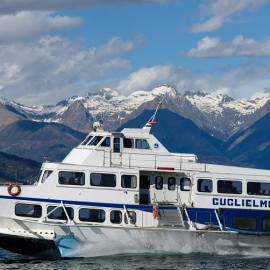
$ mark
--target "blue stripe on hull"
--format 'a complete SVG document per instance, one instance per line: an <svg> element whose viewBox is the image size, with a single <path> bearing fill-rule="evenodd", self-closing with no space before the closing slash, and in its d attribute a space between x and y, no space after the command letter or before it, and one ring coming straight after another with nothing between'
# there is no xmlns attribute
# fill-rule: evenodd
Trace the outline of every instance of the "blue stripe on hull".
<svg viewBox="0 0 270 270"><path fill-rule="evenodd" d="M232 220L234 216L241 217L255 217L257 220L257 229L253 231L240 231L245 233L257 235L255 234L268 235L270 232L262 231L262 222L263 218L270 218L270 210L258 210L236 209L220 208L220 220L223 226L228 228L232 228ZM205 225L211 223L218 226L219 225L213 208L186 208L190 219L194 222ZM103 203L95 202L75 201L63 200L64 204L72 205L87 206L109 208L114 208L123 209L125 204L121 204ZM4 199L20 201L41 202L49 203L54 204L60 204L62 200L48 199L36 198L22 197L0 196L0 199ZM130 205L125 205L128 209L141 210L141 211L152 212L154 206L140 205L132 205L128 204ZM161 208L163 207L166 209L177 209L177 207L167 206L164 205L159 207ZM186 219L185 213L183 218Z"/></svg>
<svg viewBox="0 0 270 270"><path fill-rule="evenodd" d="M65 205L66 204L73 205L87 206L100 207L117 208L122 209L124 208L124 204L120 204L104 203L94 202L76 201L62 200ZM42 202L56 204L60 204L61 200L47 199L37 198L21 197L1 196L0 195L0 199L7 199L19 201L23 201ZM153 206L141 205L133 205L127 204L126 207L130 209L141 210L141 211L152 212L153 210ZM163 206L167 209L177 209L177 207L169 207Z"/></svg>
<svg viewBox="0 0 270 270"><path fill-rule="evenodd" d="M265 218L270 218L270 210L259 210L237 209L220 208L220 220L223 226L228 228L232 228L232 222L234 217L252 217L256 218L257 222L257 229L253 231L238 230L236 231L248 234L253 234L255 235L261 233L261 235L268 235L270 232L262 230L262 220ZM215 209L207 208L189 208L187 209L190 219L195 222L206 225L211 222L215 225L219 226L215 213ZM231 229L234 230L236 229Z"/></svg>

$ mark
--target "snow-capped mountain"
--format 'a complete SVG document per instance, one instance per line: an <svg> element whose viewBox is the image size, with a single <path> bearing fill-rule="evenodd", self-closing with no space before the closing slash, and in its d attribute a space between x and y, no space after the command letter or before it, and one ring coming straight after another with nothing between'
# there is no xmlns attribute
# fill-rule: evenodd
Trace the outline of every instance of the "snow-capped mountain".
<svg viewBox="0 0 270 270"><path fill-rule="evenodd" d="M174 87L167 85L161 85L150 91L137 91L128 96L124 96L108 88L101 89L96 93L88 93L83 96L74 96L57 103L56 105L34 106L26 106L0 97L0 102L10 110L15 111L19 114L35 121L54 122L63 124L80 131L89 132L93 122L103 118L107 130L113 131L126 119L131 119L136 117L136 111L151 108L155 108L157 98L163 98L163 108L166 108L184 117L191 120L198 126L212 136L225 141L239 130L249 126L266 114L269 110L269 98L265 98L252 100L236 100L224 94L213 96L209 93L204 93L200 91L194 92L187 92L183 95L179 94Z"/></svg>
<svg viewBox="0 0 270 270"><path fill-rule="evenodd" d="M88 132L91 128L92 122L99 119L103 119L108 130L114 130L119 124L119 123L140 106L142 103L150 101L161 95L165 95L172 98L177 95L176 89L168 85L162 85L148 92L146 91L138 91L133 93L129 96L124 96L109 88L100 89L97 93L88 93L83 96L74 96L57 103L56 105L34 106L25 106L14 101L9 101L2 98L0 101L2 104L12 106L20 113L35 121L54 122L64 124L78 130Z"/></svg>
<svg viewBox="0 0 270 270"><path fill-rule="evenodd" d="M200 91L196 92L186 92L183 97L190 102L192 107L195 107L200 113L195 117L190 116L189 118L208 133L213 136L222 140L226 140L241 129L246 128L252 124L267 113L269 109L269 98L264 98L252 100L235 100L227 95L221 94L213 96L209 93L204 93Z"/></svg>
<svg viewBox="0 0 270 270"><path fill-rule="evenodd" d="M270 98L266 98L251 100L243 100L241 99L237 101L225 94L220 94L216 96L213 96L209 93L204 93L199 91L197 92L186 92L184 96L191 102L191 104L198 108L201 112L207 114L212 113L221 114L228 109L230 110L232 109L240 115L245 115L254 113L258 109L264 106L269 99Z"/></svg>

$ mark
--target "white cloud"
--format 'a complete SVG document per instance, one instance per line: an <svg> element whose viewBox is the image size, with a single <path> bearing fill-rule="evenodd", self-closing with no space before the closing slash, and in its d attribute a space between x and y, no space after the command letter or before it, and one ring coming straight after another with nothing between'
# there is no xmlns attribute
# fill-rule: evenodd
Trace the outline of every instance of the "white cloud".
<svg viewBox="0 0 270 270"><path fill-rule="evenodd" d="M221 28L225 22L232 22L232 15L238 12L243 11L247 9L252 12L258 10L261 6L270 2L270 0L204 0L204 3L199 5L200 12L199 12L202 18L211 17L202 23L198 23L191 25L186 28L187 31L193 33L207 32L215 30Z"/></svg>
<svg viewBox="0 0 270 270"><path fill-rule="evenodd" d="M229 96L233 96L233 94L230 88L228 87L221 87L217 89L216 90L211 92L212 95L215 96L222 94L225 94Z"/></svg>
<svg viewBox="0 0 270 270"><path fill-rule="evenodd" d="M213 16L208 20L203 23L199 23L191 25L187 28L187 31L192 33L207 32L215 30L220 28L223 24L224 18L221 16Z"/></svg>
<svg viewBox="0 0 270 270"><path fill-rule="evenodd" d="M269 93L265 93L264 91L259 91L261 92L257 92L252 95L250 99L253 100L257 99L258 97L260 99L266 97L267 99L270 95Z"/></svg>
<svg viewBox="0 0 270 270"><path fill-rule="evenodd" d="M213 16L211 15L220 16L224 16L222 17L228 16L237 12L240 11L240 12L244 10L249 9L250 11L254 11L261 7L263 5L270 2L269 0L217 0L205 0L205 4L199 5L202 14L208 16Z"/></svg>
<svg viewBox="0 0 270 270"><path fill-rule="evenodd" d="M123 94L128 95L135 91L144 90L148 91L151 90L159 84L167 83L176 86L176 88L182 95L187 91L195 91L199 90L212 93L213 95L226 94L236 99L243 98L249 99L253 94L265 90L266 85L270 85L270 79L268 79L270 72L270 62L262 66L262 64L256 65L243 66L237 69L231 70L222 75L209 74L192 72L184 67L175 67L174 65L168 64L163 66L158 65L148 68L142 68L136 72L131 73L127 78L119 82L115 89Z"/></svg>
<svg viewBox="0 0 270 270"><path fill-rule="evenodd" d="M209 38L211 37L206 37L201 40L197 43L197 48L193 48L187 52L182 51L180 55L183 57L208 58L206 57L222 57L245 56L251 56L270 57L270 37L256 41L252 38L246 39L241 35L239 35L235 37L234 36L233 40L222 43L221 38L217 37Z"/></svg>
<svg viewBox="0 0 270 270"><path fill-rule="evenodd" d="M40 40L27 43L15 43L7 45L0 45L0 85L4 86L1 91L1 95L9 99L13 99L24 104L30 104L49 103L66 97L82 88L80 84L81 81L89 82L94 81L101 81L107 78L111 72L121 72L131 68L130 61L118 57L120 54L130 52L137 46L144 46L145 38L141 36L125 41L117 37L112 38L108 43L96 48L96 46L83 51L84 43L78 41L74 42L67 38L44 36Z"/></svg>
<svg viewBox="0 0 270 270"><path fill-rule="evenodd" d="M99 49L95 51L96 55L99 57L105 57L109 55L116 55L122 53L120 52L131 51L136 46L143 46L146 42L146 38L141 35L135 38L128 40L125 42L124 43L120 37L114 37L106 44L101 45Z"/></svg>
<svg viewBox="0 0 270 270"><path fill-rule="evenodd" d="M51 17L49 12L37 12L23 11L12 15L4 15L0 16L0 43L4 43L20 41L28 41L34 38L44 35L66 30L71 27L75 27L80 25L82 23L82 19L78 17L59 16Z"/></svg>
<svg viewBox="0 0 270 270"><path fill-rule="evenodd" d="M20 11L28 10L33 11L48 11L55 10L55 11L59 10L63 11L64 10L72 10L87 9L95 7L120 6L118 7L136 6L150 4L161 4L166 2L170 2L172 0L111 0L75 0L77 1L71 0L38 0L0 0L0 14L11 14Z"/></svg>

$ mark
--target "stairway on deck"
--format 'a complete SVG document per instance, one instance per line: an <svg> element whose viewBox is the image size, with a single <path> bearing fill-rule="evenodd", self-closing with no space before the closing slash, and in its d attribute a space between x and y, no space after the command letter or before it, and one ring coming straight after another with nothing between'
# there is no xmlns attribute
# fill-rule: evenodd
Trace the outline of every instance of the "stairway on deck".
<svg viewBox="0 0 270 270"><path fill-rule="evenodd" d="M159 204L158 213L158 222L160 226L169 227L169 226L174 227L184 227L184 223L181 211L179 207L178 207L175 209L167 209L164 207L160 205Z"/></svg>

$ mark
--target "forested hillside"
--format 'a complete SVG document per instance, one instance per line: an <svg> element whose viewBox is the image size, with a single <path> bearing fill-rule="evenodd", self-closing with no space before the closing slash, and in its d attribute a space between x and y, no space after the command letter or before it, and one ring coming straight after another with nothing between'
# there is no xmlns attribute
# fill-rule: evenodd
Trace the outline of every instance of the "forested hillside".
<svg viewBox="0 0 270 270"><path fill-rule="evenodd" d="M32 184L36 181L41 167L41 163L36 161L31 160L17 157L18 156L13 155L9 155L2 152L0 152L0 183L11 182L16 182L26 184Z"/></svg>

